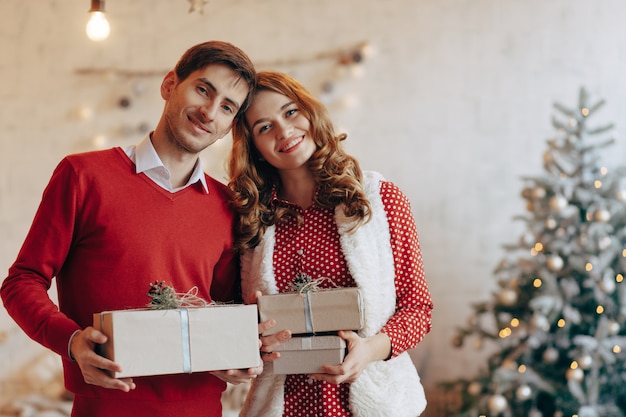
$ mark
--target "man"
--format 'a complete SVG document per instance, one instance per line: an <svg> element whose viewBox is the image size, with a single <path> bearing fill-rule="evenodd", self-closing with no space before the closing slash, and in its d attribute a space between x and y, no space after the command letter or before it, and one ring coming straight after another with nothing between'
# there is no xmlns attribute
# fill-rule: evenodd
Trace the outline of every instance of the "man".
<svg viewBox="0 0 626 417"><path fill-rule="evenodd" d="M199 153L229 132L235 119L244 112L255 83L255 70L248 57L238 48L225 42L211 41L194 46L184 53L175 67L162 80L161 94L165 102L163 113L155 129L139 145L67 156L59 163L45 191L28 235L0 290L7 311L29 336L62 356L66 387L74 394L73 417L169 416L221 416L221 394L228 382L239 383L256 376L261 369L236 370L117 379L110 377L108 371L121 371L121 366L94 353L95 344L106 342L106 336L91 327L93 312L145 307L150 282L164 281L183 293L197 287L199 296L207 300L227 301L239 298L239 266L232 235L234 215L229 205L229 194L225 186L204 173ZM58 308L47 295L55 277L59 300Z"/></svg>

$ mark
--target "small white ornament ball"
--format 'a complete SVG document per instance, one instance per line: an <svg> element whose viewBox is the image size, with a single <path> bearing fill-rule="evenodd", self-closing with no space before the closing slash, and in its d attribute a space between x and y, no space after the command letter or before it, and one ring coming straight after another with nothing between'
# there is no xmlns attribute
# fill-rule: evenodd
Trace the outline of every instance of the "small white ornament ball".
<svg viewBox="0 0 626 417"><path fill-rule="evenodd" d="M545 221L545 227L549 230L554 230L557 226L558 225L556 220L552 217L548 217Z"/></svg>
<svg viewBox="0 0 626 417"><path fill-rule="evenodd" d="M482 385L477 382L473 382L468 385L467 390L468 394L472 395L473 396L478 396L482 391Z"/></svg>
<svg viewBox="0 0 626 417"><path fill-rule="evenodd" d="M510 306L514 305L517 301L518 300L518 296L517 292L513 289L509 288L505 288L499 293L498 298L501 303L506 306Z"/></svg>
<svg viewBox="0 0 626 417"><path fill-rule="evenodd" d="M544 315L540 314L535 314L531 319L531 325L535 328L544 331L548 331L550 327L550 324L548 320Z"/></svg>
<svg viewBox="0 0 626 417"><path fill-rule="evenodd" d="M552 347L550 347L545 350L543 354L543 361L549 364L555 363L558 359L559 358L559 354L558 350Z"/></svg>
<svg viewBox="0 0 626 417"><path fill-rule="evenodd" d="M620 329L620 325L619 323L615 321L612 321L608 323L608 331L611 335L615 335L619 333Z"/></svg>
<svg viewBox="0 0 626 417"><path fill-rule="evenodd" d="M533 189L531 194L534 199L541 199L545 197L546 195L546 190L542 187L537 187Z"/></svg>
<svg viewBox="0 0 626 417"><path fill-rule="evenodd" d="M566 198L560 195L556 195L552 197L551 197L549 201L549 208L555 212L560 212L565 209L568 205L568 202Z"/></svg>
<svg viewBox="0 0 626 417"><path fill-rule="evenodd" d="M581 368L577 368L573 369L571 368L567 370L566 375L567 380L571 380L579 382L583 380L584 376L584 372Z"/></svg>
<svg viewBox="0 0 626 417"><path fill-rule="evenodd" d="M494 414L500 413L506 410L508 406L508 402L504 396L500 394L496 394L489 398L488 403L488 407L490 412Z"/></svg>
<svg viewBox="0 0 626 417"><path fill-rule="evenodd" d="M547 265L550 270L554 272L560 271L563 267L564 266L564 262L562 258L560 256L556 255L551 255L547 260Z"/></svg>
<svg viewBox="0 0 626 417"><path fill-rule="evenodd" d="M606 277L601 280L600 281L598 285L601 290L606 294L609 295L613 293L614 292L616 288L616 284L615 280L609 277Z"/></svg>
<svg viewBox="0 0 626 417"><path fill-rule="evenodd" d="M530 398L532 394L532 390L530 386L529 385L523 384L524 385L520 385L516 391L516 398L521 401L524 401Z"/></svg>
<svg viewBox="0 0 626 417"><path fill-rule="evenodd" d="M602 250L607 249L610 245L612 241L610 237L609 236L605 236L601 238L600 238L597 243L598 249Z"/></svg>
<svg viewBox="0 0 626 417"><path fill-rule="evenodd" d="M589 355L584 355L577 360L577 361L580 367L581 368L585 370L590 369L593 363L593 358Z"/></svg>
<svg viewBox="0 0 626 417"><path fill-rule="evenodd" d="M547 151L543 154L543 158L544 162L549 163L551 163L554 159L552 152L548 151Z"/></svg>
<svg viewBox="0 0 626 417"><path fill-rule="evenodd" d="M595 221L599 222L606 223L611 219L611 215L609 211L605 209L599 209L595 211L594 212L593 217Z"/></svg>

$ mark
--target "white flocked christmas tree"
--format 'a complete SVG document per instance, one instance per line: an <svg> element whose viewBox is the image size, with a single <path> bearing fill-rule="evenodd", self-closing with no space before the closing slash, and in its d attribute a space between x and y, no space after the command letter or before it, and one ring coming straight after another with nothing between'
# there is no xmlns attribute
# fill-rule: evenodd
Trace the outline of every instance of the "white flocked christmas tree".
<svg viewBox="0 0 626 417"><path fill-rule="evenodd" d="M557 131L556 137L547 141L547 149L543 156L544 175L523 178L522 196L526 203L526 214L517 218L523 222L525 230L517 243L504 246L504 256L494 272L498 287L490 300L475 304L466 327L458 329L452 344L459 348L486 349L485 362L475 377L443 383L444 387L460 394L461 401L454 411L460 417L591 417L626 416L626 285L623 281L626 274L626 170L622 167L602 167L600 154L614 144L614 139L607 136L612 128L611 124L590 127L591 118L605 104L602 100L592 103L585 89L581 89L577 106L570 108L556 103L553 124Z"/></svg>

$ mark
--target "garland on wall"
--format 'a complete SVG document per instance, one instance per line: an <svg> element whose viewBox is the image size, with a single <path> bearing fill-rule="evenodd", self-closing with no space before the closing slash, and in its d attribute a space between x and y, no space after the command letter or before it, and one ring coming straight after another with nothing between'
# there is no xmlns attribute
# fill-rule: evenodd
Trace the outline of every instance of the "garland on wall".
<svg viewBox="0 0 626 417"><path fill-rule="evenodd" d="M328 76L322 80L319 89L322 95L321 99L329 104L328 99L335 91L335 86L341 78L348 77L353 78L360 77L363 73L363 64L373 53L373 49L368 41L362 41L346 47L323 51L309 55L266 61L255 62L256 68L291 68L301 65L307 65L322 61L330 61L339 71L330 71ZM162 78L169 70L162 69L146 70L137 70L114 67L99 68L95 67L77 68L75 74L81 76L94 76L117 82L121 81L129 84L128 91L120 95L115 104L118 110L126 110L131 108L135 99L139 99L145 89L144 80L151 78ZM150 128L150 124L144 121L135 126L119 126L97 134L90 141L90 146L101 148L110 146L109 139L113 137L120 140L133 139L146 134ZM91 119L96 112L88 106L84 105L77 109L76 114L81 121ZM354 106L357 102L354 96L347 94L336 99L336 103L341 107L346 108ZM196 7L200 4L206 4L206 0L199 0L191 6Z"/></svg>

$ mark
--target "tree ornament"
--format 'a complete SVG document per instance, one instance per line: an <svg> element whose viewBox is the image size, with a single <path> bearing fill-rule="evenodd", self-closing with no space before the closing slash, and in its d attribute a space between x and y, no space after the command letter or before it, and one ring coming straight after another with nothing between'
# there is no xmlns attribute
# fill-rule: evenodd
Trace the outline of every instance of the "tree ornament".
<svg viewBox="0 0 626 417"><path fill-rule="evenodd" d="M532 198L537 199L541 199L545 197L546 196L546 192L545 188L539 186L532 189L531 194Z"/></svg>
<svg viewBox="0 0 626 417"><path fill-rule="evenodd" d="M536 329L538 329L544 331L548 331L550 327L550 323L544 314L535 313L532 317L531 320L531 326Z"/></svg>
<svg viewBox="0 0 626 417"><path fill-rule="evenodd" d="M607 326L608 331L611 335L615 335L619 333L620 331L620 324L616 321L613 320L609 322Z"/></svg>
<svg viewBox="0 0 626 417"><path fill-rule="evenodd" d="M559 357L559 352L556 348L552 347L549 347L544 351L543 355L543 359L545 363L551 364L556 363Z"/></svg>
<svg viewBox="0 0 626 417"><path fill-rule="evenodd" d="M609 211L605 209L599 209L594 211L593 216L594 220L598 222L605 223L609 222L611 218L611 215Z"/></svg>
<svg viewBox="0 0 626 417"><path fill-rule="evenodd" d="M543 161L546 163L552 163L554 160L553 153L550 151L545 151L543 155Z"/></svg>
<svg viewBox="0 0 626 417"><path fill-rule="evenodd" d="M552 217L548 217L545 221L545 227L549 230L554 230L557 226L558 225L556 220Z"/></svg>
<svg viewBox="0 0 626 417"><path fill-rule="evenodd" d="M517 302L518 298L518 294L517 293L514 289L508 288L504 288L500 293L498 296L498 299L502 305L508 306L512 306L513 305Z"/></svg>
<svg viewBox="0 0 626 417"><path fill-rule="evenodd" d="M467 393L473 396L479 396L482 391L482 386L483 385L478 382L474 381L467 386Z"/></svg>
<svg viewBox="0 0 626 417"><path fill-rule="evenodd" d="M490 397L488 401L488 408L491 413L496 414L500 413L506 410L508 406L508 402L504 396L500 394L497 394Z"/></svg>
<svg viewBox="0 0 626 417"><path fill-rule="evenodd" d="M598 284L598 286L605 294L609 295L613 293L615 291L616 287L616 283L614 279L610 277L603 277Z"/></svg>
<svg viewBox="0 0 626 417"><path fill-rule="evenodd" d="M598 241L597 245L599 250L603 250L607 249L610 245L612 241L610 237L609 236L605 236L601 238Z"/></svg>
<svg viewBox="0 0 626 417"><path fill-rule="evenodd" d="M584 372L582 369L578 368L569 368L566 373L566 378L567 380L571 380L579 382L583 380L584 376Z"/></svg>
<svg viewBox="0 0 626 417"><path fill-rule="evenodd" d="M532 394L532 390L530 386L526 384L522 384L524 385L520 385L516 391L516 398L521 401L524 401L530 398Z"/></svg>
<svg viewBox="0 0 626 417"><path fill-rule="evenodd" d="M581 369L585 370L590 369L593 363L593 359L590 355L586 354L579 358L577 361Z"/></svg>
<svg viewBox="0 0 626 417"><path fill-rule="evenodd" d="M564 210L568 205L568 200L564 197L561 195L556 195L552 197L551 197L549 201L549 206L552 211L558 213Z"/></svg>
<svg viewBox="0 0 626 417"><path fill-rule="evenodd" d="M559 271L563 268L564 264L563 260L560 256L556 255L551 255L547 260L546 264L551 271L555 272Z"/></svg>

